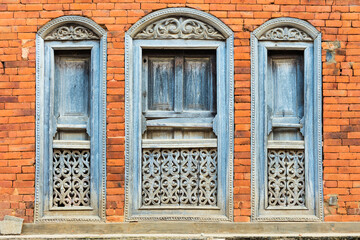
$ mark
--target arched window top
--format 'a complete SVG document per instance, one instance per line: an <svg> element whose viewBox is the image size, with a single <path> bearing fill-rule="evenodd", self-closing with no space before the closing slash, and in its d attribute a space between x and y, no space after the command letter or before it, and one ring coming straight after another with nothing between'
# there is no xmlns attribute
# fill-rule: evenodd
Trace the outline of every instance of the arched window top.
<svg viewBox="0 0 360 240"><path fill-rule="evenodd" d="M252 33L257 39L262 40L268 40L277 41L281 40L290 41L312 41L317 38L320 33L316 28L306 21L294 18L283 17L285 18L280 18L272 19L266 22L259 27Z"/></svg>
<svg viewBox="0 0 360 240"><path fill-rule="evenodd" d="M45 25L38 31L38 35L45 40L82 40L99 39L102 37L106 36L106 31L102 28L96 23L92 20L85 17L77 16L63 16L52 20Z"/></svg>
<svg viewBox="0 0 360 240"><path fill-rule="evenodd" d="M228 38L233 35L233 31L220 20L212 15L195 9L187 8L169 8L167 9L163 9L149 14L141 19L132 26L127 32L129 36L135 39L191 39L222 40Z"/></svg>

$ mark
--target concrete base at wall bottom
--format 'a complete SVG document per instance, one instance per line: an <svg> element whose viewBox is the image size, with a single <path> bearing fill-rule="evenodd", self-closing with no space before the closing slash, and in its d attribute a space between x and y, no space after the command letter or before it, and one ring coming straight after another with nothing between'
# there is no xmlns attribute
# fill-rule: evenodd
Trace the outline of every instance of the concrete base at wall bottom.
<svg viewBox="0 0 360 240"><path fill-rule="evenodd" d="M23 219L21 218L6 215L3 221L0 221L0 234L3 235L7 235L12 234L16 235L21 234L22 231Z"/></svg>
<svg viewBox="0 0 360 240"><path fill-rule="evenodd" d="M314 223L287 223L283 222L275 223L207 223L181 222L163 222L119 223L70 223L48 223L24 224L22 234L20 235L0 235L0 239L199 239L203 240L238 239L360 239L360 222L334 223L330 222Z"/></svg>

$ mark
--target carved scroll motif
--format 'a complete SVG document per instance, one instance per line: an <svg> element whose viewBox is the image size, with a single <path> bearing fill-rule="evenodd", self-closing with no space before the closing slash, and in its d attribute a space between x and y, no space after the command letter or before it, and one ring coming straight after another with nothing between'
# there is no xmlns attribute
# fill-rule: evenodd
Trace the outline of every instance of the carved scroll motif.
<svg viewBox="0 0 360 240"><path fill-rule="evenodd" d="M54 149L53 156L53 167L52 174L53 180L52 184L53 192L53 207L58 207L90 206L90 150L72 150Z"/></svg>
<svg viewBox="0 0 360 240"><path fill-rule="evenodd" d="M220 40L225 39L224 36L211 26L205 23L195 19L179 17L172 17L157 21L151 24L138 33L135 37L135 39L201 39Z"/></svg>
<svg viewBox="0 0 360 240"><path fill-rule="evenodd" d="M198 194L199 188L199 164L198 166L200 152L196 149L187 150L189 149L183 149L181 152L182 158L185 161L181 161L181 172L180 187L181 185L180 194L181 192L180 199L180 204L184 204L197 205L199 202Z"/></svg>
<svg viewBox="0 0 360 240"><path fill-rule="evenodd" d="M143 176L142 185L142 197L144 205L160 205L160 177L161 173L160 164L160 159L161 153L158 148L152 151L143 151L143 157L142 172Z"/></svg>
<svg viewBox="0 0 360 240"><path fill-rule="evenodd" d="M277 27L272 29L268 31L260 37L260 40L274 40L293 41L313 41L313 39L306 33L296 28L281 27Z"/></svg>
<svg viewBox="0 0 360 240"><path fill-rule="evenodd" d="M268 207L305 207L305 167L304 150L269 150L268 153Z"/></svg>
<svg viewBox="0 0 360 240"><path fill-rule="evenodd" d="M200 176L199 189L200 187L199 195L199 199L200 205L216 205L216 201L217 193L216 194L217 186L217 150L215 149L206 150L202 149L200 152Z"/></svg>
<svg viewBox="0 0 360 240"><path fill-rule="evenodd" d="M99 38L94 32L87 28L80 25L68 24L67 25L63 25L57 28L50 33L45 37L45 40L84 40L99 39Z"/></svg>
<svg viewBox="0 0 360 240"><path fill-rule="evenodd" d="M217 149L143 149L142 176L142 204L145 206L159 206L163 205L170 206L216 206L217 202Z"/></svg>
<svg viewBox="0 0 360 240"><path fill-rule="evenodd" d="M179 204L180 175L180 161L179 157L180 155L180 151L172 149L165 149L161 151L162 158L161 165L161 193L162 191L161 199L161 204Z"/></svg>

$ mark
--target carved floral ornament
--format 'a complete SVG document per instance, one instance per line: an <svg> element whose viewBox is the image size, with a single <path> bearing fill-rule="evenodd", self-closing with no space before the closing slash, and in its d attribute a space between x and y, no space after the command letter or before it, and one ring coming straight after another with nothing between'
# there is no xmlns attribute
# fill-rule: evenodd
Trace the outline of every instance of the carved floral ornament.
<svg viewBox="0 0 360 240"><path fill-rule="evenodd" d="M45 38L45 40L84 40L99 39L99 37L91 30L83 26L75 24L66 24L68 25L63 25L55 29L48 34Z"/></svg>
<svg viewBox="0 0 360 240"><path fill-rule="evenodd" d="M259 38L261 40L274 40L293 41L313 41L313 39L306 33L296 28L282 27L275 27L277 28L270 29Z"/></svg>
<svg viewBox="0 0 360 240"><path fill-rule="evenodd" d="M135 39L198 39L217 40L221 40L226 39L221 33L211 26L201 21L194 19L190 18L178 17L170 17L155 22L149 25L139 32L135 37Z"/></svg>

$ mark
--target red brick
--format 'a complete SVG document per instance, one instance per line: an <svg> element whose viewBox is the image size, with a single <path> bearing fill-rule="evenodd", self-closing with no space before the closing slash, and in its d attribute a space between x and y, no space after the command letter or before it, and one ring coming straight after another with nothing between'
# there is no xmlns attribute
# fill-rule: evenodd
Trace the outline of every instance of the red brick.
<svg viewBox="0 0 360 240"><path fill-rule="evenodd" d="M299 11L304 12L305 10L305 6L297 5L285 5L281 6L281 11L285 11L285 12L289 11L292 12L296 11L295 12Z"/></svg>
<svg viewBox="0 0 360 240"><path fill-rule="evenodd" d="M341 19L346 20L358 20L360 19L359 17L359 13L342 13L341 18Z"/></svg>
<svg viewBox="0 0 360 240"><path fill-rule="evenodd" d="M11 171L0 175L0 202L12 201L10 205L0 206L0 216L7 214L17 214L28 222L33 221L35 142L35 60L36 56L35 35L39 28L52 19L65 15L81 15L94 20L108 30L107 97L107 131L108 200L107 221L124 221L124 152L125 136L124 101L125 97L124 40L125 32L137 21L150 12L169 7L190 7L203 10L217 17L234 31L235 110L234 115L235 126L234 167L234 221L250 222L251 199L250 195L251 139L251 84L250 33L267 20L277 17L293 17L305 20L312 24L322 33L323 47L322 57L323 63L323 96L324 180L324 193L339 194L338 207L327 210L325 221L360 221L357 215L359 207L355 205L359 198L360 176L360 85L360 65L358 60L360 55L360 30L359 7L356 0L311 0L140 0L122 0L118 1L98 0L50 0L23 0L21 5L18 0L3 0L0 7L0 103L0 171ZM326 63L326 51L333 51L336 63ZM334 41L340 41L340 48L334 48ZM22 56L23 50L30 50L26 57Z"/></svg>
<svg viewBox="0 0 360 240"><path fill-rule="evenodd" d="M306 6L306 11L309 12L331 12L331 6Z"/></svg>

